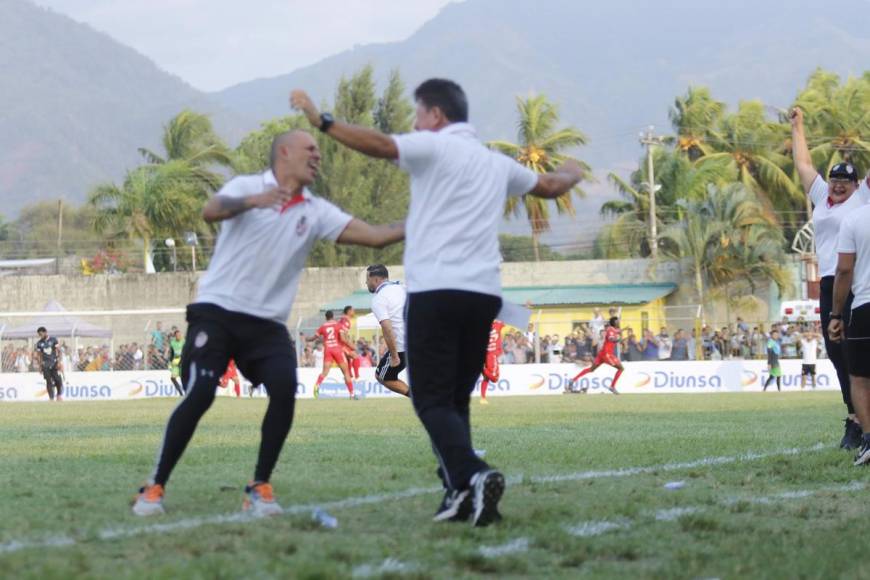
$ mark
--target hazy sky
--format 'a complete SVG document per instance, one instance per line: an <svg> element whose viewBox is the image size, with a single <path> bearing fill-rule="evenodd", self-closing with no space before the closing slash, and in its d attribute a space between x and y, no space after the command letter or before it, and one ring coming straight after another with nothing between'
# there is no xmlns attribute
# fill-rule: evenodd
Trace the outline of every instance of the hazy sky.
<svg viewBox="0 0 870 580"><path fill-rule="evenodd" d="M223 0L34 0L37 4L49 7L108 34L152 59L163 69L177 75L199 89L211 91L256 78L274 76L285 73L356 45L400 40L407 37L438 12L449 0Z"/></svg>

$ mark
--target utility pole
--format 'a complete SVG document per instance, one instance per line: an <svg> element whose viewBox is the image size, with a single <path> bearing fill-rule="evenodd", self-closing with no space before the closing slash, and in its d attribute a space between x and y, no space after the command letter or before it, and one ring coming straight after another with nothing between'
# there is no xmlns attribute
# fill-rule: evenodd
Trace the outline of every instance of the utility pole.
<svg viewBox="0 0 870 580"><path fill-rule="evenodd" d="M660 186L655 186L653 156L653 146L663 144L662 137L654 135L654 126L649 126L646 132L640 134L640 143L647 147L647 169L648 179L647 186L649 197L649 210L650 214L649 218L650 222L649 239L650 255L652 260L656 261L658 257L657 244L656 194Z"/></svg>
<svg viewBox="0 0 870 580"><path fill-rule="evenodd" d="M55 270L55 274L59 276L61 269L62 245L62 236L63 218L62 214L63 210L63 202L61 198L58 201L57 230L56 264Z"/></svg>

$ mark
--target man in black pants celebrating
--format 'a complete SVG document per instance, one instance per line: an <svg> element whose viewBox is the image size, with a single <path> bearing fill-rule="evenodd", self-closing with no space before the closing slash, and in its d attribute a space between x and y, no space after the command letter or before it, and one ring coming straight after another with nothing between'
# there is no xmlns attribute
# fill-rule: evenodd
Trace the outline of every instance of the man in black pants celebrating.
<svg viewBox="0 0 870 580"><path fill-rule="evenodd" d="M412 399L416 413L428 432L448 489L434 520L469 520L480 527L499 519L497 505L505 488L504 477L476 456L472 448L469 409L470 396L485 359L490 328L501 306L500 257L497 234L506 195L532 194L551 199L566 193L579 182L582 172L578 163L567 163L553 173L538 175L511 159L482 145L469 122L466 95L454 81L432 78L415 89L416 114L415 133L389 136L377 131L336 121L330 114L321 115L307 94L294 90L290 105L302 111L313 125L346 146L373 157L395 160L411 177L411 196L404 261L408 292L406 347Z"/></svg>
<svg viewBox="0 0 870 580"><path fill-rule="evenodd" d="M833 310L833 291L838 255L836 245L842 221L870 201L870 189L866 180L859 185L859 174L850 163L839 163L829 170L827 183L813 165L805 134L802 109L795 107L791 112L793 155L796 169L803 187L813 205L812 219L814 228L815 244L820 276L820 313L823 337L827 354L836 370L844 402L847 407L847 416L845 420L845 432L839 445L843 449L856 449L862 444L862 428L857 419L852 399L846 349L842 343L832 341L829 333L830 315ZM848 327L851 310L852 297L850 293L842 306L843 324Z"/></svg>
<svg viewBox="0 0 870 580"><path fill-rule="evenodd" d="M36 344L35 350L37 354L43 376L46 381L46 386L50 400L62 401L63 387L63 382L60 373L60 354L58 350L58 341L53 337L49 336L45 327L38 327L37 332L40 339Z"/></svg>
<svg viewBox="0 0 870 580"><path fill-rule="evenodd" d="M194 432L196 425L214 400L216 387L231 357L240 370L254 384L264 384L270 400L262 425L259 453L253 481L247 486L243 508L256 516L277 515L283 511L274 498L269 479L291 426L297 384L295 362L286 323L309 251L316 240L327 239L342 243L381 247L404 239L403 224L373 226L351 217L332 204L311 194L307 188L316 178L321 156L313 136L300 130L279 134L272 142L270 169L261 174L240 176L229 181L203 208L203 218L209 222L223 222L210 265L199 284L197 299L187 309L188 328L180 365L186 394L169 419L154 474L146 486L142 488L132 509L135 514L145 516L163 513L164 486Z"/></svg>

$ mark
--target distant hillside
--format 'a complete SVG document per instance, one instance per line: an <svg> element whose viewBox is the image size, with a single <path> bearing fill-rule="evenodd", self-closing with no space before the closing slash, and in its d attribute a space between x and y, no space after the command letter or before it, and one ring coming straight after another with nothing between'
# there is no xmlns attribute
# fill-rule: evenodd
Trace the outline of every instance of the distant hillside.
<svg viewBox="0 0 870 580"><path fill-rule="evenodd" d="M600 168L634 160L638 153L637 132L652 122L666 131L668 106L691 84L709 84L715 96L736 105L738 99L761 98L770 104L787 105L818 65L842 74L860 74L870 67L870 3L860 0L732 0L720 4L693 0L611 0L607 2L579 2L575 0L471 0L450 5L406 41L360 47L282 76L239 84L214 95L222 104L253 117L262 119L286 113L287 90L297 86L309 88L318 98L331 97L337 79L371 62L382 80L391 68L399 68L410 86L430 76L448 76L460 82L470 95L472 119L485 138L514 138L516 95L542 91L560 103L565 120L587 132L592 140L582 154Z"/></svg>
<svg viewBox="0 0 870 580"><path fill-rule="evenodd" d="M162 124L187 105L209 113L221 108L181 80L162 71L144 56L85 25L22 0L0 0L0 119L0 212L11 217L25 204L40 199L62 197L75 202L84 200L87 190L98 181L122 177L125 168L138 163L137 146L158 146ZM238 134L238 115L222 112L214 119L225 134Z"/></svg>
<svg viewBox="0 0 870 580"><path fill-rule="evenodd" d="M484 138L515 138L515 96L541 91L560 104L564 121L584 130L591 140L579 155L595 167L600 184L585 186L591 197L576 204L585 224L556 218L553 233L543 238L546 243L590 245L600 224L592 223L602 202L614 194L604 179L608 170L633 168L642 152L638 142L638 131L653 123L661 133L669 131L668 108L692 84L709 85L715 97L734 106L741 99L762 98L766 103L787 107L813 70L820 66L846 76L870 69L870 3L866 0L731 0L719 3L690 0L610 0L606 2L583 2L575 0L470 0L450 5L405 41L355 48L286 75L243 83L216 94L215 98L228 107L260 120L287 113L287 92L293 87L305 87L318 99L331 98L337 80L371 62L383 82L390 68L399 68L409 87L430 76L447 76L460 82L469 94L472 120ZM512 222L507 231L520 234L528 231L522 220Z"/></svg>

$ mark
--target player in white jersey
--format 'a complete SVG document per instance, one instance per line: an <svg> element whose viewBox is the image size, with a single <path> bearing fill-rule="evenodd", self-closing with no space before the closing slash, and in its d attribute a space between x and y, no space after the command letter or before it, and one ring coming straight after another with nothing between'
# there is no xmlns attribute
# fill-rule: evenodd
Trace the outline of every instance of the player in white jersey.
<svg viewBox="0 0 870 580"><path fill-rule="evenodd" d="M163 513L164 487L202 417L214 400L217 384L232 357L243 375L254 384L263 384L270 399L262 425L259 453L253 479L246 488L243 508L256 515L274 515L282 512L273 495L270 477L291 426L297 385L295 358L286 324L309 252L317 239L379 248L404 239L403 224L373 226L356 219L307 189L318 173L321 156L315 139L305 131L292 131L277 135L272 144L270 168L262 174L239 176L229 181L203 208L203 218L208 222L223 222L207 273L200 280L197 297L187 310L188 329L181 362L182 379L186 393L168 421L154 473L137 498L132 512L144 516Z"/></svg>
<svg viewBox="0 0 870 580"><path fill-rule="evenodd" d="M378 264L367 267L366 287L373 294L372 303L372 311L381 327L387 349L377 366L376 377L378 381L392 391L405 396L410 396L409 386L398 377L406 366L404 313L406 300L406 289L398 282L390 281L387 268L383 265Z"/></svg>

